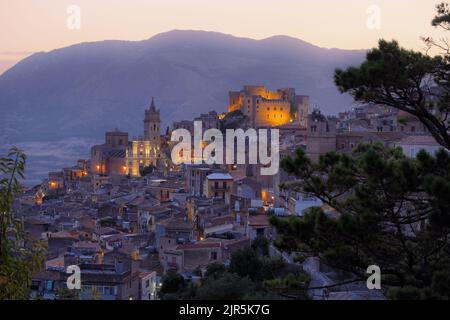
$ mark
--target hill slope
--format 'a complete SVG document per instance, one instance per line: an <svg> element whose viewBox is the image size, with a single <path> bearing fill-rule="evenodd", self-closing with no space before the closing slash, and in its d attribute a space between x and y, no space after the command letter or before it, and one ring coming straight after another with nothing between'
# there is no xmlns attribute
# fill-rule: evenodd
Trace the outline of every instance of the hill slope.
<svg viewBox="0 0 450 320"><path fill-rule="evenodd" d="M335 113L347 107L352 101L349 97L338 93L333 83L334 68L360 64L366 52L321 48L297 39L284 36L277 36L261 40L246 39L213 32L175 30L155 36L145 41L105 41L79 44L45 53L37 53L23 60L0 76L0 140L6 144L21 141L38 141L78 137L97 138L103 136L103 132L117 127L133 134L141 134L143 113L151 98L155 96L157 106L161 108L163 125L169 125L173 120L187 119L209 110L225 111L229 90L239 90L245 84L262 84L272 89L283 87L295 87L298 93L311 95L312 103L317 104L326 112Z"/></svg>

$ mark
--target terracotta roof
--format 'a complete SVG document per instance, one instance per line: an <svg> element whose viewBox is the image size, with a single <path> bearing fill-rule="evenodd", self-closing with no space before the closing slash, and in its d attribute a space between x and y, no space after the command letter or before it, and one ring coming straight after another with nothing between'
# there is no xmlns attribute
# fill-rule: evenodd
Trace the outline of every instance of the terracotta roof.
<svg viewBox="0 0 450 320"><path fill-rule="evenodd" d="M226 216L221 216L215 217L210 220L212 226L214 226L221 225L226 223L230 223L234 221L234 217L231 215L224 215Z"/></svg>
<svg viewBox="0 0 450 320"><path fill-rule="evenodd" d="M58 232L54 232L50 234L49 238L66 238L77 239L79 235L78 232L70 232L64 231L60 231Z"/></svg>
<svg viewBox="0 0 450 320"><path fill-rule="evenodd" d="M139 277L144 278L152 274L154 271L147 271L145 272L141 272L139 273Z"/></svg>
<svg viewBox="0 0 450 320"><path fill-rule="evenodd" d="M176 248L176 250L182 250L197 249L212 248L221 247L221 243L219 242L196 242L198 243L186 244L178 245Z"/></svg>
<svg viewBox="0 0 450 320"><path fill-rule="evenodd" d="M101 249L99 244L94 242L81 241L74 244L73 245L74 248L94 248L99 251Z"/></svg>
<svg viewBox="0 0 450 320"><path fill-rule="evenodd" d="M186 221L183 219L178 219L170 218L172 219L164 220L166 227L166 228L171 229L192 229L194 224L193 223L193 222Z"/></svg>
<svg viewBox="0 0 450 320"><path fill-rule="evenodd" d="M401 139L400 143L409 144L420 144L435 145L439 145L436 141L434 137L430 135L408 135L410 136L405 136L405 137Z"/></svg>
<svg viewBox="0 0 450 320"><path fill-rule="evenodd" d="M265 226L263 227L269 226L268 215L267 215L263 215L250 216L249 219L249 226Z"/></svg>
<svg viewBox="0 0 450 320"><path fill-rule="evenodd" d="M54 259L48 260L45 263L46 268L53 267L64 267L64 257L62 256Z"/></svg>
<svg viewBox="0 0 450 320"><path fill-rule="evenodd" d="M95 231L94 233L98 235L111 235L120 234L121 232L113 228L109 227L102 227Z"/></svg>
<svg viewBox="0 0 450 320"><path fill-rule="evenodd" d="M30 218L26 218L25 221L27 223L35 225L46 225L51 224L51 222L44 220L41 219L37 217L28 217Z"/></svg>

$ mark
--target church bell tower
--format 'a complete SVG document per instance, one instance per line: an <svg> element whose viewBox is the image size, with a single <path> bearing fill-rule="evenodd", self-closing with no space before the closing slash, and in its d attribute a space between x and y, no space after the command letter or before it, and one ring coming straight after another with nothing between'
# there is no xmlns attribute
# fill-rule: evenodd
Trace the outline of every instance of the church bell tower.
<svg viewBox="0 0 450 320"><path fill-rule="evenodd" d="M155 108L154 98L152 97L150 108L145 110L144 127L144 140L150 141L153 146L159 145L160 141L160 110Z"/></svg>

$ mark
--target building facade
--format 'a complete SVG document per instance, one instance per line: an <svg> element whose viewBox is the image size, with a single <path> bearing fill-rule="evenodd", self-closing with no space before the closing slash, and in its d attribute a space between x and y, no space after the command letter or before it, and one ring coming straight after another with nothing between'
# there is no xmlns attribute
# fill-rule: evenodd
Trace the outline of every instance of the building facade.
<svg viewBox="0 0 450 320"><path fill-rule="evenodd" d="M220 198L224 200L225 204L230 204L230 197L232 190L233 182L233 178L229 173L225 173L215 172L217 173L212 173L207 176L204 185L204 194L208 198Z"/></svg>
<svg viewBox="0 0 450 320"><path fill-rule="evenodd" d="M309 97L296 95L294 88L285 88L274 91L270 91L263 86L257 86L247 85L240 91L233 91L229 92L229 100L228 111L231 112L238 110L250 118L251 122L254 127L270 127L279 126L296 121L304 124L308 113L309 103Z"/></svg>
<svg viewBox="0 0 450 320"><path fill-rule="evenodd" d="M308 117L308 127L306 143L306 152L309 157L313 160L317 161L321 155L332 151L336 151L336 119L334 118L324 116L319 110L314 110Z"/></svg>
<svg viewBox="0 0 450 320"><path fill-rule="evenodd" d="M123 175L127 173L126 161L125 157L128 144L128 133L117 130L110 132L106 132L105 137L105 143L101 145L96 145L91 148L91 165L90 169L92 174L105 175Z"/></svg>
<svg viewBox="0 0 450 320"><path fill-rule="evenodd" d="M158 161L161 157L161 146L160 123L160 110L156 108L153 97L149 108L145 110L144 123L144 136L135 138L130 142L126 152L126 160L127 172L130 176L139 177L142 169L151 165L156 167L158 165Z"/></svg>

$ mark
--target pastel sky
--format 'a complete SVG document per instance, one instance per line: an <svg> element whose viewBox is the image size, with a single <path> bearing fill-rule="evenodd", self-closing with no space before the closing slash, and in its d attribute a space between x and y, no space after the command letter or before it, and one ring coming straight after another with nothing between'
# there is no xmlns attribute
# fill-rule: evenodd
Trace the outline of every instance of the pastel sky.
<svg viewBox="0 0 450 320"><path fill-rule="evenodd" d="M353 49L370 48L376 45L378 38L397 39L405 47L419 50L423 48L420 36L442 37L443 33L430 26L430 21L434 14L436 4L441 1L429 0L12 0L0 0L0 74L21 59L36 51L47 51L77 43L109 39L138 40L146 39L156 34L174 29L188 29L214 31L257 39L283 34L299 38L320 46ZM67 9L68 5L78 5L81 11L81 29L71 31L66 25L68 17ZM367 22L369 17L368 8L374 5L380 9L380 29L368 29Z"/></svg>

